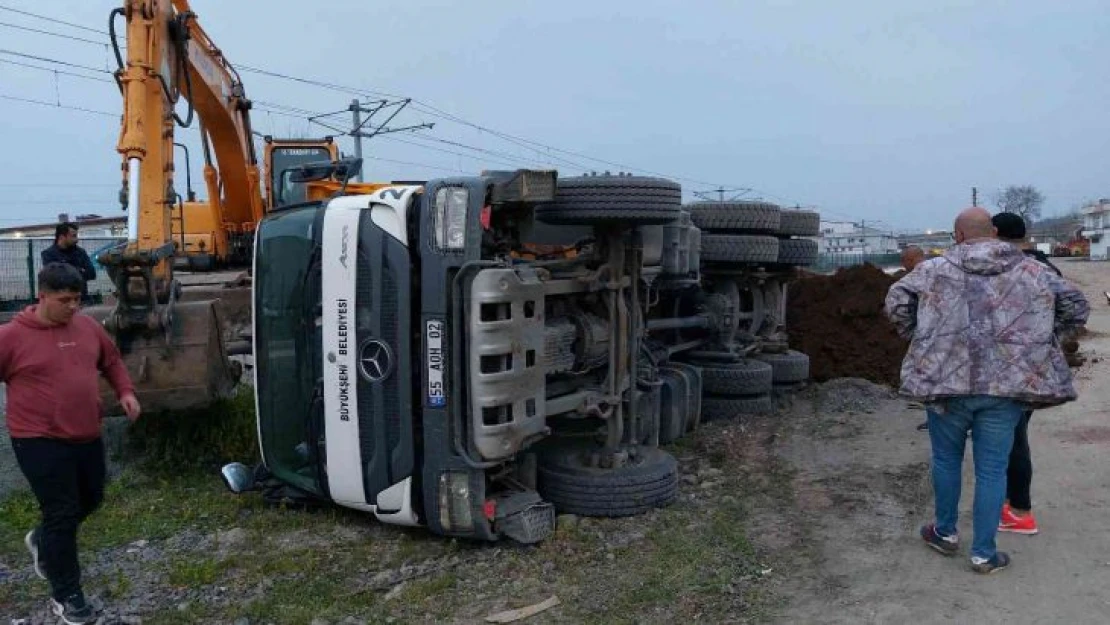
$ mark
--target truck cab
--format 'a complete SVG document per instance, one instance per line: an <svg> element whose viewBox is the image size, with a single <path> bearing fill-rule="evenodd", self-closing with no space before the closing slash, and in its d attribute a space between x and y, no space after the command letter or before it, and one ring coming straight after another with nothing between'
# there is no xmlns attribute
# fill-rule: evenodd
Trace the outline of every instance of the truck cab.
<svg viewBox="0 0 1110 625"><path fill-rule="evenodd" d="M698 427L703 393L770 392L772 367L749 357L759 350L759 338L747 335L740 281L748 286L774 277L759 263L738 264L721 255L713 277L702 275L700 230L682 205L680 187L671 181L620 175L559 179L555 171L519 170L383 186L372 191L286 206L261 220L254 245L253 296L254 383L260 448L268 480L305 497L365 511L388 523L426 527L435 533L489 541L505 538L532 544L552 533L556 510L603 517L635 514L673 502L678 489L677 462L659 447ZM246 467L234 464L224 468L224 478L236 493L249 489Z"/></svg>

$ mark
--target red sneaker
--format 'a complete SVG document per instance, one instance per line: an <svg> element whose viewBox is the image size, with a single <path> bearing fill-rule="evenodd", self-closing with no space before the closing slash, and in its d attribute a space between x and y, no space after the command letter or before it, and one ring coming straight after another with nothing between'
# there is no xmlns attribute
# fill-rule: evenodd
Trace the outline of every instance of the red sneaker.
<svg viewBox="0 0 1110 625"><path fill-rule="evenodd" d="M1007 532L1025 535L1036 535L1039 531L1035 518L1031 511L1022 515L1015 514L1007 502L1003 507L998 530L1001 532Z"/></svg>

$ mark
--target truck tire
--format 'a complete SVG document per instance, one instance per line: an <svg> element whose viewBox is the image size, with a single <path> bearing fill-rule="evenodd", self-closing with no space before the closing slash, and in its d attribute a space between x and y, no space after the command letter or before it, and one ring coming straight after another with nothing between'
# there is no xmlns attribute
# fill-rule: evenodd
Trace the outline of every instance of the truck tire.
<svg viewBox="0 0 1110 625"><path fill-rule="evenodd" d="M810 239L781 239L778 241L779 249L777 262L782 265L803 266L813 265L817 261L818 255L818 243Z"/></svg>
<svg viewBox="0 0 1110 625"><path fill-rule="evenodd" d="M810 359L808 355L794 350L789 350L783 353L768 353L755 355L754 358L768 364L772 367L772 378L774 384L791 384L808 380L810 368Z"/></svg>
<svg viewBox="0 0 1110 625"><path fill-rule="evenodd" d="M673 502L678 495L678 466L673 456L657 448L639 447L639 459L616 469L604 469L587 466L585 460L592 447L580 445L570 446L555 447L541 456L539 470L539 491L542 497L553 504L559 512L587 516L610 517L629 516L644 513Z"/></svg>
<svg viewBox="0 0 1110 625"><path fill-rule="evenodd" d="M755 395L769 392L773 384L773 372L771 364L753 359L745 359L738 362L732 363L701 361L691 362L702 370L702 387L704 395Z"/></svg>
<svg viewBox="0 0 1110 625"><path fill-rule="evenodd" d="M691 214L692 221L698 227L704 230L716 231L721 230L725 231L776 232L780 226L780 210L778 206L771 203L753 202L696 202L685 205Z"/></svg>
<svg viewBox="0 0 1110 625"><path fill-rule="evenodd" d="M772 236L706 234L702 234L701 260L714 262L749 263L775 263L778 259L778 250L779 240Z"/></svg>
<svg viewBox="0 0 1110 625"><path fill-rule="evenodd" d="M703 420L712 421L732 420L741 415L769 414L774 412L774 403L770 394L751 397L706 397L703 401Z"/></svg>
<svg viewBox="0 0 1110 625"><path fill-rule="evenodd" d="M534 214L538 220L555 225L593 225L617 222L626 222L638 225L662 224L676 220L681 216L681 186L677 183L661 178L630 176L588 176L558 179L555 203L537 207Z"/></svg>
<svg viewBox="0 0 1110 625"><path fill-rule="evenodd" d="M820 231L820 214L814 211L800 210L781 210L780 225L776 233L781 236L817 236Z"/></svg>

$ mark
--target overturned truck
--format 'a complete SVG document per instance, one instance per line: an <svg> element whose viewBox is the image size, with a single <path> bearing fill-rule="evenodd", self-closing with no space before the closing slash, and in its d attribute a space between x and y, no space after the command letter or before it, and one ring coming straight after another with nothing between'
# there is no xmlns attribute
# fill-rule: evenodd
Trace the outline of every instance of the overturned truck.
<svg viewBox="0 0 1110 625"><path fill-rule="evenodd" d="M562 178L552 171L518 170L390 186L366 195L346 195L284 208L261 221L254 250L253 332L258 428L263 465L253 471L237 463L223 468L224 479L236 493L267 486L274 497L305 497L370 512L386 523L426 526L435 533L484 540L511 539L530 544L551 534L557 511L594 516L634 515L673 501L679 484L676 460L660 447L695 429L701 420L772 410L771 392L790 388L808 377L808 358L788 350L784 330L785 286L797 268L816 259L816 242L799 237L817 234L819 215L758 202L681 204L681 186L668 180L620 174Z"/></svg>

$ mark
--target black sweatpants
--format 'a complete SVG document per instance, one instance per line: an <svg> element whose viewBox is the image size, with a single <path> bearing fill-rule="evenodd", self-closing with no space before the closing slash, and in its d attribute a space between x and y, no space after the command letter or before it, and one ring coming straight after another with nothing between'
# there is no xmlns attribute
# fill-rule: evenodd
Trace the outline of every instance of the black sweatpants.
<svg viewBox="0 0 1110 625"><path fill-rule="evenodd" d="M1028 426L1033 411L1025 411L1015 430L1014 442L1009 458L1007 473L1007 498L1012 508L1026 511L1032 509L1030 490L1033 469L1031 459L1031 454L1028 441Z"/></svg>
<svg viewBox="0 0 1110 625"><path fill-rule="evenodd" d="M43 438L12 438L12 445L18 462L40 505L41 522L37 530L40 563L50 583L53 597L60 602L81 591L81 576L77 550L77 533L79 526L102 503L105 478L105 452L101 439L85 443L75 443Z"/></svg>

